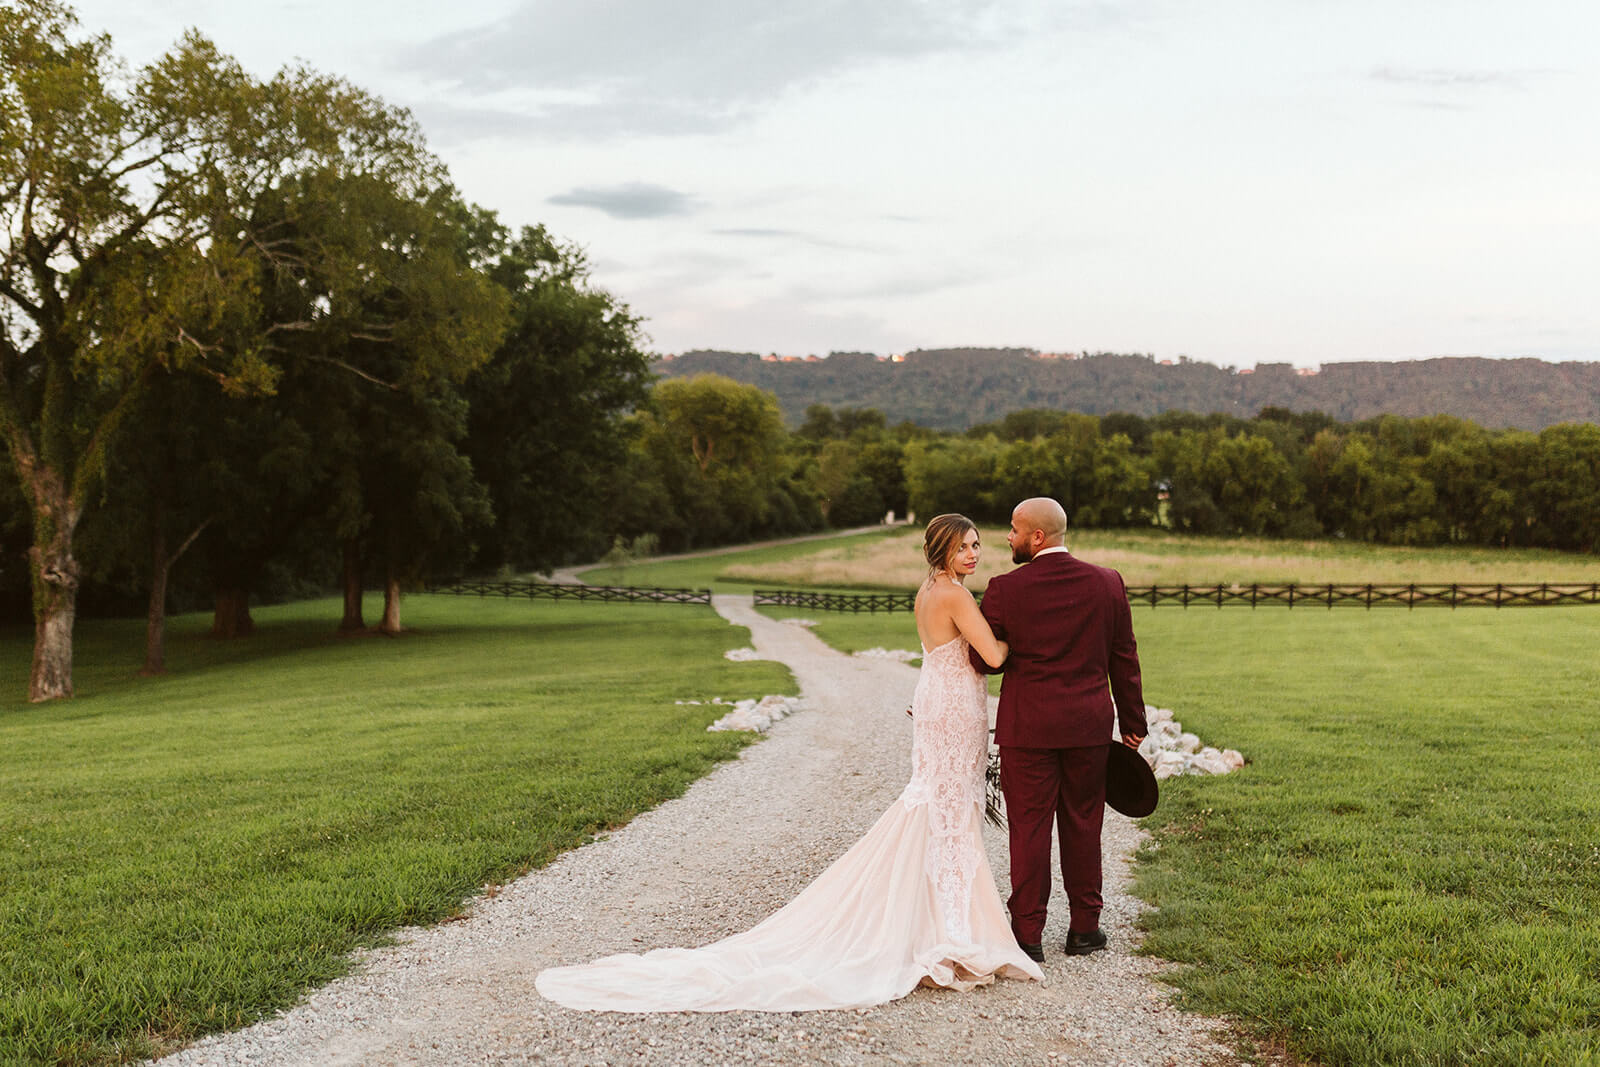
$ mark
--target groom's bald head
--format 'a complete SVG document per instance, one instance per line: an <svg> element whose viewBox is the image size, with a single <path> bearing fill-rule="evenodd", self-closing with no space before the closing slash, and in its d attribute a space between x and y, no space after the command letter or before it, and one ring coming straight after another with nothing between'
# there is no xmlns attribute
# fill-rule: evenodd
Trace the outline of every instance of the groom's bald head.
<svg viewBox="0 0 1600 1067"><path fill-rule="evenodd" d="M1013 511L1011 529L1008 541L1013 551L1013 561L1019 563L1029 562L1041 549L1063 545L1067 526L1067 519L1064 509L1056 500L1046 497L1024 499Z"/></svg>
<svg viewBox="0 0 1600 1067"><path fill-rule="evenodd" d="M1022 521L1031 530L1037 530L1043 533L1049 542L1045 547L1059 545L1063 542L1067 528L1067 519L1064 509L1056 500L1046 497L1035 497L1022 501L1014 510L1013 517Z"/></svg>

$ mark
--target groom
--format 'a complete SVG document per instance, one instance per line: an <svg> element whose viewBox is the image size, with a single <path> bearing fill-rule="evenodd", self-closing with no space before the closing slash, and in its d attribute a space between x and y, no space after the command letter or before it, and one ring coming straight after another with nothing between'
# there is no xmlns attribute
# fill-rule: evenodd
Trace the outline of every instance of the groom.
<svg viewBox="0 0 1600 1067"><path fill-rule="evenodd" d="M1124 585L1119 573L1078 560L1063 547L1067 518L1058 501L1042 497L1025 500L1014 509L1008 542L1019 568L989 580L980 608L998 638L1010 643L995 732L1001 760L1001 785L1009 828L1012 893L1008 903L1014 933L1022 949L1036 961L1044 961L1042 942L1050 893L1051 819L1060 834L1062 872L1071 911L1066 954L1084 955L1107 947L1098 923L1102 905L1100 839L1105 800L1106 765L1115 714L1122 742L1136 748L1147 731L1136 645ZM972 651L971 663L981 673L997 673Z"/></svg>

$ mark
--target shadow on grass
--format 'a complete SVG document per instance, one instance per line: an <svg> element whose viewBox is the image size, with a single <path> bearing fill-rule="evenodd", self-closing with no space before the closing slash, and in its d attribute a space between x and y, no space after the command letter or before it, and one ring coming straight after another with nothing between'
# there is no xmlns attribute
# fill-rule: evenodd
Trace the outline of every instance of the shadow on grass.
<svg viewBox="0 0 1600 1067"><path fill-rule="evenodd" d="M75 631L75 697L34 706L25 701L33 635L31 626L0 629L0 716L48 708L53 716L70 719L99 713L99 701L141 689L171 688L204 683L218 673L320 654L329 667L365 657L380 665L393 656L407 654L413 641L435 644L481 640L536 644L546 635L560 634L564 640L589 637L598 643L613 639L621 616L592 617L576 605L543 604L528 601L420 595L406 603L420 624L403 632L400 644L374 639L393 635L338 631L341 602L331 599L254 608L255 629L249 636L225 639L210 637L211 613L207 611L169 617L164 674L142 675L145 619L94 619L81 621ZM625 613L640 609L665 613L660 622L678 618L720 619L708 605L602 605L602 610ZM526 610L526 622L506 617Z"/></svg>

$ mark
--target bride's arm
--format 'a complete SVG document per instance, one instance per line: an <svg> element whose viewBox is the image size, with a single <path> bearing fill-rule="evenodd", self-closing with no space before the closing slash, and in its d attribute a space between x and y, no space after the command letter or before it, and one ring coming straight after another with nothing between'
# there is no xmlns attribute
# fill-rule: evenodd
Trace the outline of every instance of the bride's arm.
<svg viewBox="0 0 1600 1067"><path fill-rule="evenodd" d="M950 598L952 602L952 620L961 634L984 661L992 668L999 669L1009 656L1009 644L997 639L970 592L962 590Z"/></svg>

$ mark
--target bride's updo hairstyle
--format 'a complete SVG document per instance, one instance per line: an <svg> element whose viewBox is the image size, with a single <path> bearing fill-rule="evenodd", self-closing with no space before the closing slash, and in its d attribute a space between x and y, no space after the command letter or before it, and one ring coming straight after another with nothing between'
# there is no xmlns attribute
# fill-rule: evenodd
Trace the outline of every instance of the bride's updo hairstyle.
<svg viewBox="0 0 1600 1067"><path fill-rule="evenodd" d="M947 513L936 516L930 520L925 530L923 549L929 568L928 575L930 579L941 570L946 569L969 531L976 531L976 524L962 514Z"/></svg>

